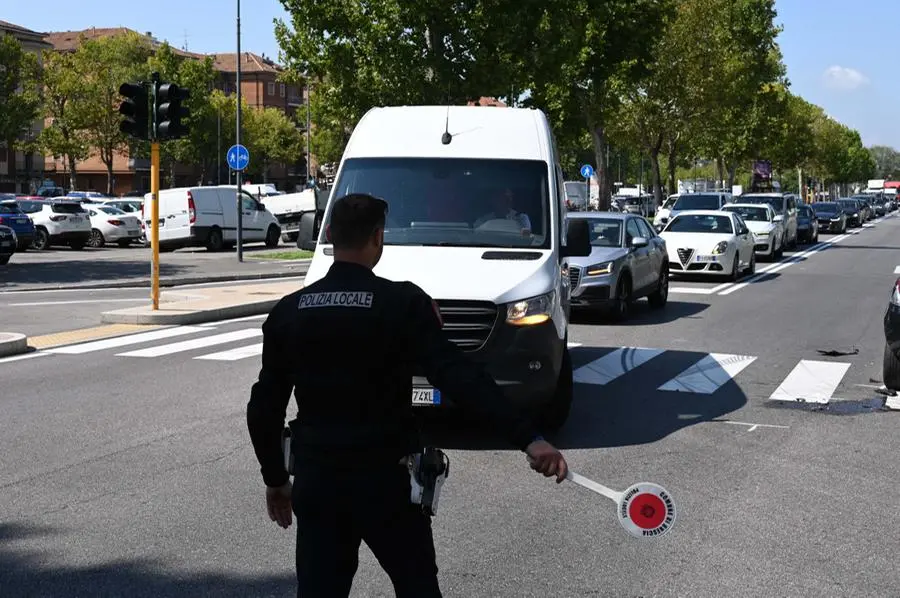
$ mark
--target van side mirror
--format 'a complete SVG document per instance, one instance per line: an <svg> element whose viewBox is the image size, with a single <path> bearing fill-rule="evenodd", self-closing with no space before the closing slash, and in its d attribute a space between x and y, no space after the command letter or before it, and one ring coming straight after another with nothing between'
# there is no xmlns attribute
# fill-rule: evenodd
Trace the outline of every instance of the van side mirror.
<svg viewBox="0 0 900 598"><path fill-rule="evenodd" d="M257 210L260 211L265 211L266 209L266 207L264 203L258 202L257 206Z"/></svg>
<svg viewBox="0 0 900 598"><path fill-rule="evenodd" d="M577 218L579 219L570 219L567 224L567 245L563 248L562 253L563 257L585 257L590 256L592 249L590 242L590 231L588 223L586 219Z"/></svg>

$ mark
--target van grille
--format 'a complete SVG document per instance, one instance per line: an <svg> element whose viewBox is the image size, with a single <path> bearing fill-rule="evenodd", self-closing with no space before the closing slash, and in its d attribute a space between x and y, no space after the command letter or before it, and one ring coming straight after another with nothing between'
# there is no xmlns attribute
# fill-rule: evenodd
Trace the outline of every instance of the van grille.
<svg viewBox="0 0 900 598"><path fill-rule="evenodd" d="M437 300L444 324L443 329L446 337L464 351L476 351L484 345L489 337L497 319L497 307L494 303L483 301L445 300Z"/></svg>

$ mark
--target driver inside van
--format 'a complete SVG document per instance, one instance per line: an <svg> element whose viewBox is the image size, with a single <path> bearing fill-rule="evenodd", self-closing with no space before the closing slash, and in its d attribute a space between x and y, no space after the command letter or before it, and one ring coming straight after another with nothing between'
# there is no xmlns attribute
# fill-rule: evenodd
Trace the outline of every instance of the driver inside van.
<svg viewBox="0 0 900 598"><path fill-rule="evenodd" d="M514 198L511 188L505 187L492 198L493 211L484 215L473 223L473 228L477 228L491 220L500 219L512 220L518 222L523 236L530 236L532 231L530 220L527 214L518 212L513 208Z"/></svg>

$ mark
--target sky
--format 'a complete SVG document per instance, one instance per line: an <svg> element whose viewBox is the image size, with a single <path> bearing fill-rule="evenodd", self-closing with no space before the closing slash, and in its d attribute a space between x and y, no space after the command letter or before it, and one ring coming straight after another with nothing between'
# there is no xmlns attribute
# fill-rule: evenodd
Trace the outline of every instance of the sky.
<svg viewBox="0 0 900 598"><path fill-rule="evenodd" d="M779 38L793 92L822 107L834 118L859 131L866 145L889 145L900 149L900 76L893 67L900 53L900 33L896 25L900 20L900 0L776 0L777 23L784 28ZM156 0L151 3L125 2L110 0L45 0L37 4L7 0L0 9L0 19L40 31L80 30L91 27L126 27L143 32L149 31L157 38L194 52L226 52L235 50L237 2L214 2L210 0ZM279 49L273 33L273 19L289 17L278 0L244 0L241 9L242 49L277 59Z"/></svg>

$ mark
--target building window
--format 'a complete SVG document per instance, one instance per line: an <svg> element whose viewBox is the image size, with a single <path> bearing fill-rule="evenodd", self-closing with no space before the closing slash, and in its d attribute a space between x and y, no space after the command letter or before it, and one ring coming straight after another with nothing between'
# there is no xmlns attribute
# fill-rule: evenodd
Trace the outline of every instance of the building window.
<svg viewBox="0 0 900 598"><path fill-rule="evenodd" d="M285 85L286 84L282 83L280 85L280 97L283 98L285 97L286 91Z"/></svg>
<svg viewBox="0 0 900 598"><path fill-rule="evenodd" d="M275 83L273 82L269 82L268 85L268 95L270 96L274 96L275 94Z"/></svg>

